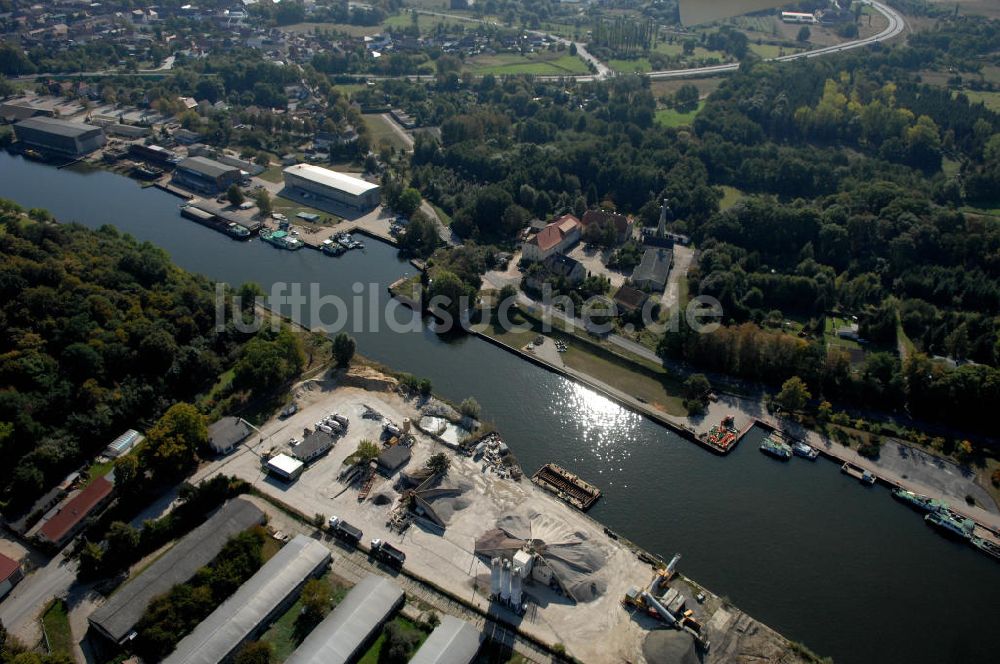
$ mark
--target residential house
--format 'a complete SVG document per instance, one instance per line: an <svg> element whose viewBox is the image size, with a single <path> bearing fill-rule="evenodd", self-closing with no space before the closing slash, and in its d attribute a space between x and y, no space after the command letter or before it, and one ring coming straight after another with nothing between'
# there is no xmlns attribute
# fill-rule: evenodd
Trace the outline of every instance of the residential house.
<svg viewBox="0 0 1000 664"><path fill-rule="evenodd" d="M0 553L0 599L6 596L23 578L23 571L19 562Z"/></svg>
<svg viewBox="0 0 1000 664"><path fill-rule="evenodd" d="M88 517L98 512L109 503L113 496L113 484L105 477L99 477L77 494L56 509L55 513L39 528L37 535L38 539L45 543L53 545L57 548L61 548L75 536L83 527Z"/></svg>
<svg viewBox="0 0 1000 664"><path fill-rule="evenodd" d="M226 454L230 452L241 442L251 435L252 429L248 423L240 417L228 416L216 421L208 427L208 445L215 454Z"/></svg>
<svg viewBox="0 0 1000 664"><path fill-rule="evenodd" d="M633 287L626 284L620 287L613 297L613 299L619 316L625 316L641 312L649 298L648 294Z"/></svg>
<svg viewBox="0 0 1000 664"><path fill-rule="evenodd" d="M616 239L618 244L622 244L633 237L634 229L634 219L624 215L602 210L588 210L582 217L581 222L584 229L596 224L597 225L612 224L616 231L617 235Z"/></svg>
<svg viewBox="0 0 1000 664"><path fill-rule="evenodd" d="M586 278L587 272L583 265L578 261L563 254L553 254L542 261L539 267L533 267L525 274L525 287L538 291L542 290L544 284L563 277L570 286L575 286Z"/></svg>
<svg viewBox="0 0 1000 664"><path fill-rule="evenodd" d="M531 262L543 261L553 254L564 253L581 239L581 222L572 215L565 215L549 224L522 245L522 259Z"/></svg>

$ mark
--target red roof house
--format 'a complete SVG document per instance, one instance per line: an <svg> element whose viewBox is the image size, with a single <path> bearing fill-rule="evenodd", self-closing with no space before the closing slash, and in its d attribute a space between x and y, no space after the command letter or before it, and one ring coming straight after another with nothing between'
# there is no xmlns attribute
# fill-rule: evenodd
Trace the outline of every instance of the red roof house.
<svg viewBox="0 0 1000 664"><path fill-rule="evenodd" d="M102 477L95 480L88 486L58 509L58 512L42 525L38 532L39 538L60 547L70 540L81 528L85 519L110 500L113 489L113 483Z"/></svg>

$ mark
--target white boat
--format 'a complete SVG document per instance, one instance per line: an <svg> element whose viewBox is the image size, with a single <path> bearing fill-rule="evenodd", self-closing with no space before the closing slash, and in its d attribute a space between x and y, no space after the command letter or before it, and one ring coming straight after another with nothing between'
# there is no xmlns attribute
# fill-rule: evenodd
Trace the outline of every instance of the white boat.
<svg viewBox="0 0 1000 664"><path fill-rule="evenodd" d="M792 445L793 453L798 456L811 460L815 460L819 456L819 451L811 446L801 441L797 441Z"/></svg>

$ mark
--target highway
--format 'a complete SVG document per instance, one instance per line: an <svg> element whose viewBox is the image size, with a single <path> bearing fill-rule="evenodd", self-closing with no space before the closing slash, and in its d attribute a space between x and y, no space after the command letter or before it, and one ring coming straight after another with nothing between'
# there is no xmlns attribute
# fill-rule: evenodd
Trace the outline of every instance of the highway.
<svg viewBox="0 0 1000 664"><path fill-rule="evenodd" d="M824 56L864 47L899 36L906 28L906 22L902 15L884 3L873 0L869 0L868 4L887 18L889 25L880 33L866 38L831 46L778 57L766 61L785 62L800 59ZM741 63L737 62L703 67L669 70L648 71L645 75L654 80L664 80L681 78L702 77L732 72L738 70ZM595 75L579 76L573 77L578 81L584 82L602 79L614 74L605 67ZM538 77L544 79L555 80L568 77Z"/></svg>

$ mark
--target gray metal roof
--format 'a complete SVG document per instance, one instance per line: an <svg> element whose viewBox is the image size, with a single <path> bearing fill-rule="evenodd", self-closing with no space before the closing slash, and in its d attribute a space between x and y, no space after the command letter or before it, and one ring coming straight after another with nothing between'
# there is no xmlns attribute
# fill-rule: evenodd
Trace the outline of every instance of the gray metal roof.
<svg viewBox="0 0 1000 664"><path fill-rule="evenodd" d="M292 448L292 455L301 461L309 460L317 454L323 452L332 448L335 442L333 436L324 432L319 430L315 430L308 435L297 445Z"/></svg>
<svg viewBox="0 0 1000 664"><path fill-rule="evenodd" d="M635 269L632 276L633 282L646 281L652 281L665 284L669 273L671 262L672 253L669 249L655 248L647 248L643 255L641 262Z"/></svg>
<svg viewBox="0 0 1000 664"><path fill-rule="evenodd" d="M176 650L165 660L165 664L216 664L225 660L265 622L277 612L308 578L330 562L331 552L325 545L304 535L298 535L265 564L228 599L214 611L177 645Z"/></svg>
<svg viewBox="0 0 1000 664"><path fill-rule="evenodd" d="M107 636L117 642L127 637L141 617L152 599L168 591L175 585L189 580L199 568L212 561L230 537L264 521L264 514L257 506L242 498L236 498L225 505L201 525L182 539L152 564L136 578L122 587L101 607L96 610L89 618L90 623Z"/></svg>
<svg viewBox="0 0 1000 664"><path fill-rule="evenodd" d="M436 627L408 664L470 664L476 656L480 647L482 635L472 624L449 615L445 615L440 624Z"/></svg>
<svg viewBox="0 0 1000 664"><path fill-rule="evenodd" d="M46 117L39 116L28 118L19 122L14 126L19 127L32 129L66 137L77 138L95 130L100 131L99 127L82 123L69 121L56 118Z"/></svg>
<svg viewBox="0 0 1000 664"><path fill-rule="evenodd" d="M384 450L379 456L377 461L379 466L385 470L392 472L410 461L411 453L409 449L402 445L395 445Z"/></svg>
<svg viewBox="0 0 1000 664"><path fill-rule="evenodd" d="M253 429L241 418L233 416L227 416L215 422L208 427L208 441L211 447L216 450L227 450L248 437Z"/></svg>
<svg viewBox="0 0 1000 664"><path fill-rule="evenodd" d="M195 172L210 178L216 178L222 175L240 170L234 167L229 166L208 158L199 156L197 157L189 157L183 160L178 164L178 168Z"/></svg>
<svg viewBox="0 0 1000 664"><path fill-rule="evenodd" d="M404 595L401 588L384 577L371 575L359 582L344 599L309 635L292 655L286 660L286 664L345 664L356 656L361 648L397 607L402 604Z"/></svg>

